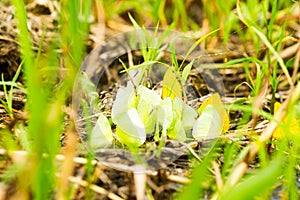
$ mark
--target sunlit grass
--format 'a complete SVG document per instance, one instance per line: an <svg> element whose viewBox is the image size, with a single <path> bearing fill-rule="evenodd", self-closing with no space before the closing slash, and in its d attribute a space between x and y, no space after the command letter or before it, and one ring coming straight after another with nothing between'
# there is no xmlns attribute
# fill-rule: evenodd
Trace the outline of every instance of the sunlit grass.
<svg viewBox="0 0 300 200"><path fill-rule="evenodd" d="M50 199L54 194L56 187L58 170L55 163L55 157L60 151L60 140L63 131L64 115L63 109L66 104L72 88L75 76L80 66L84 53L84 45L87 35L88 28L87 23L87 19L89 15L90 9L88 2L83 5L79 5L80 1L65 1L61 2L62 6L61 30L61 38L50 45L47 51L40 57L41 48L36 54L32 49L32 44L29 33L27 29L27 20L25 6L23 1L12 1L16 9L16 18L19 20L17 26L20 31L19 38L21 54L24 65L24 77L27 94L26 112L29 113L28 127L21 131L26 131L25 135L30 147L25 162L21 162L16 174L20 189L23 194L24 199L28 198L32 193L35 199ZM57 54L57 48L63 49L62 53L64 66L62 66ZM66 72L62 84L58 84L59 72L63 70Z"/></svg>
<svg viewBox="0 0 300 200"><path fill-rule="evenodd" d="M293 119L299 120L300 112L298 99L300 93L298 79L290 73L290 68L295 66L293 57L287 60L281 57L280 52L287 41L292 38L285 32L290 22L282 20L283 13L289 18L289 12L294 5L292 1L244 1L240 2L230 1L203 1L204 16L208 23L210 31L204 38L212 33L223 40L225 46L232 34L238 35L243 42L250 41L254 44L253 55L230 61L224 64L225 69L235 64L243 63L247 80L247 84L251 90L249 96L245 97L245 101L225 106L232 111L240 111L244 113L244 118L237 127L242 130L247 130L248 144L242 141L245 135L239 135L233 140L226 138L219 139L214 148L203 157L201 161L195 159L191 161L193 165L189 183L173 197L179 199L200 199L206 196L215 199L253 199L257 198L268 199L278 190L282 190L283 197L289 199L299 199L299 187L296 182L299 171L300 135L291 133L290 126ZM20 198L28 199L32 196L36 199L50 199L54 198L71 199L73 187L72 185L63 186L72 174L73 170L72 159L75 154L76 142L72 123L64 129L65 108L70 105L70 97L75 79L85 54L85 46L88 35L90 18L94 1L61 1L60 36L49 47L45 52L41 52L41 45L37 53L32 50L32 44L27 26L25 5L23 1L13 0L16 10L17 26L20 32L18 40L22 59L19 69L12 81L1 80L0 84L4 89L7 101L1 101L9 115L13 119L12 96L13 87L26 91L27 99L25 110L28 115L28 121L24 124L20 123L14 126L14 130L1 130L1 137L0 146L8 151L9 156L16 150L26 150L25 160L19 160L13 164L9 165L1 175L1 181L8 183L16 180ZM131 20L136 28L142 28L146 18L149 24L173 27L183 31L194 30L201 30L200 25L196 24L185 9L184 1L174 0L167 7L165 0L155 1L101 1L107 20L114 20L116 16L129 12L133 14ZM272 138L272 130L265 130L259 136L254 130L250 130L245 127L254 118L266 119L272 121L284 130L284 137L276 139ZM276 100L275 96L279 86L279 79L282 75L286 78L292 96L285 102L277 117L273 111L273 105ZM160 52L156 49L149 50L148 46L153 38L149 37L141 44L142 54L146 63L154 62ZM93 174L94 168L93 162L94 154L88 153L86 157L87 162L85 166L86 180L91 184L94 180ZM266 99L266 94L271 94L271 110L262 110L262 99ZM66 151L62 151L60 142L63 131L73 144L67 144ZM25 89L15 83L22 67L24 73ZM56 155L60 153L64 153L69 157L62 166L57 164ZM87 186L85 199L94 199L94 192ZM171 55L175 66L178 70L182 67L177 63L176 56L171 48ZM255 67L255 76L250 66L251 62ZM261 51L265 51L265 57L260 57ZM275 124L271 123L267 126L274 129ZM271 84L267 89L264 84ZM282 120L286 115L289 120ZM202 38L196 44L203 42ZM58 76L62 71L63 77ZM217 29L221 31L212 32ZM277 73L281 70L282 74Z"/></svg>

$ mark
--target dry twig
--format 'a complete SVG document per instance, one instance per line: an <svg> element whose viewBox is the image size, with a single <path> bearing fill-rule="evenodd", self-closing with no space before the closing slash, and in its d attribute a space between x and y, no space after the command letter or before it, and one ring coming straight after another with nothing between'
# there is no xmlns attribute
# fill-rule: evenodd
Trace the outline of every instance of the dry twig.
<svg viewBox="0 0 300 200"><path fill-rule="evenodd" d="M69 179L70 182L75 183L79 185L84 187L88 187L95 192L101 194L107 194L107 197L113 200L124 200L124 199L113 193L108 191L105 189L99 186L93 184L89 184L87 181L83 180L80 178L72 176L70 176Z"/></svg>

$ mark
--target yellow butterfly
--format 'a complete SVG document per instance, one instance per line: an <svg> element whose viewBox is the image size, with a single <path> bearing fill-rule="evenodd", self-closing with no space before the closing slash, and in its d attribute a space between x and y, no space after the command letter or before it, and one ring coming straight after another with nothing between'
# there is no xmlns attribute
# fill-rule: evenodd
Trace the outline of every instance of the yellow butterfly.
<svg viewBox="0 0 300 200"><path fill-rule="evenodd" d="M224 133L228 131L230 123L229 125L229 121L230 122L228 113L227 112L225 109L220 97L221 96L217 93L215 93L207 99L202 103L198 110L199 115L201 115L206 107L209 105L212 105L217 111L221 119L223 119L222 133Z"/></svg>
<svg viewBox="0 0 300 200"><path fill-rule="evenodd" d="M291 121L289 123L288 121L292 116L287 115L282 119L283 123L288 124L289 130L291 133L295 134L299 133L299 126L297 120L293 117ZM273 136L275 139L279 139L283 137L285 135L284 131L281 127L277 127L274 132L273 135ZM276 114L282 105L278 102L275 102L274 107L274 115Z"/></svg>
<svg viewBox="0 0 300 200"><path fill-rule="evenodd" d="M178 80L176 75L173 71L172 68L169 68L165 73L163 80L162 95L162 99L166 99L164 98L169 97L170 97L173 101L175 97L178 97L180 99L182 99L182 88Z"/></svg>
<svg viewBox="0 0 300 200"><path fill-rule="evenodd" d="M223 133L228 131L229 127L229 117L226 111L219 95L219 94L216 93L211 96L199 107L198 111L199 117L194 125L192 134L195 139L203 139L207 137L214 137L218 136Z"/></svg>

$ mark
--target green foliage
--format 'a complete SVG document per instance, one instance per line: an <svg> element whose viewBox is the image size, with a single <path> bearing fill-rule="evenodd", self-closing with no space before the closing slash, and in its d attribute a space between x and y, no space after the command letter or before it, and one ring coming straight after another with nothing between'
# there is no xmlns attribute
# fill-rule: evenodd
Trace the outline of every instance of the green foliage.
<svg viewBox="0 0 300 200"><path fill-rule="evenodd" d="M217 144L201 161L201 162L195 164L191 175L192 179L191 182L182 188L182 191L175 196L175 199L181 200L182 199L189 199L191 200L195 199L195 200L203 197L205 193L205 190L204 185L209 184L211 184L206 182L210 182L211 178L211 174L209 170L211 165L211 162L216 159L218 155L217 150Z"/></svg>
<svg viewBox="0 0 300 200"><path fill-rule="evenodd" d="M259 171L255 172L244 180L238 185L233 188L228 189L228 193L226 190L221 194L220 199L253 199L257 196L259 196L264 192L272 189L282 172L284 161L283 156L279 158L275 159L271 162L269 164L266 168L258 170Z"/></svg>
<svg viewBox="0 0 300 200"><path fill-rule="evenodd" d="M2 85L6 101L0 99L0 101L4 106L7 112L11 118L15 118L13 116L13 109L12 105L13 101L13 91L14 87L20 89L24 91L25 89L17 84L16 82L18 78L22 68L22 63L21 63L12 80L13 81L4 81L3 74L2 75L0 85ZM11 87L10 88L9 92L7 92L7 86Z"/></svg>
<svg viewBox="0 0 300 200"><path fill-rule="evenodd" d="M129 13L129 12L133 14L134 18L140 22L138 23L143 23L146 19L148 20L150 19L153 24L157 24L159 22L165 27L169 25L172 27L180 27L184 31L188 31L191 27L194 29L199 29L198 25L190 18L186 9L186 1L178 0L172 0L171 2L164 0L129 0L121 1L112 0L108 1L102 1L103 6L106 12L108 19L113 20L117 16L123 14Z"/></svg>
<svg viewBox="0 0 300 200"><path fill-rule="evenodd" d="M17 27L20 31L19 40L22 59L27 96L26 110L30 113L28 124L27 133L22 135L22 147L30 146L29 158L32 166L30 170L24 168L17 172L16 175L29 182L21 181L19 186L25 188L28 186L35 199L49 199L54 192L56 180L56 167L54 163L55 156L59 150L59 142L62 132L63 119L64 115L62 109L66 102L69 93L72 88L74 79L83 57L84 47L84 42L87 35L88 26L87 21L90 11L89 1L85 3L81 10L78 9L79 1L67 2L63 1L62 12L61 43L54 41L55 45L53 43L46 53L41 56L41 44L38 50L37 55L33 52L31 38L28 32L25 6L23 1L12 1L16 9L16 17L18 21ZM58 73L60 70L60 64L57 58L57 47L68 51L63 52L67 75L61 85L57 84ZM78 20L78 13L82 16L81 21ZM12 101L8 98L8 102ZM13 82L17 81L14 78Z"/></svg>
<svg viewBox="0 0 300 200"><path fill-rule="evenodd" d="M249 0L238 2L232 0L226 1L203 1L204 17L208 20L210 29L214 30L197 40L188 51L182 63L178 63L174 41L170 41L171 66L159 61L159 56L165 49L163 42L170 32L158 33L159 25L179 26L181 30L198 29L186 10L186 1L175 0L171 1L162 0L154 1L139 0L135 1L127 0L123 1L110 0L101 2L108 20L113 20L115 16L130 12L129 18L137 31L144 63L128 67L121 61L125 72L129 74L134 70L141 70L138 80L129 82L126 87L120 88L113 106L112 119L108 119L103 112L99 114L95 127L86 119L86 127L88 134L88 147L95 150L112 144L114 137L134 151L144 144L147 136L154 134L155 141L160 141L159 147L163 147L166 137L182 141L205 138L211 132L220 132L222 120L215 105L209 104L198 113L183 101L186 95L183 89L193 65L202 57L200 56L194 59L184 67L184 63L194 49L210 36L218 34L223 38L224 44L228 41L231 33L238 35L244 41L251 40L254 44L252 55L230 61L221 66L226 69L235 64L243 64L247 82L240 83L237 88L243 84L247 84L251 90L250 96L226 107L230 110L244 113L243 120L237 125L238 129L249 123L252 114L257 114L261 119L274 120L273 113L253 107L250 102L259 95L264 84L263 80L269 80L271 85L272 103L275 103L275 96L281 76L285 76L292 89L298 82L297 78L290 76L289 68L293 66L295 58L284 60L279 53L287 40L286 31L290 25L287 21L280 23L283 14L291 13L293 2L276 0L253 1ZM20 124L14 126L14 135L7 129L0 131L0 146L10 153L18 149L27 150L29 167L23 162L11 165L1 174L1 180L8 183L17 180L22 191L30 191L34 199L52 199L57 188L57 167L54 156L60 151L60 141L65 115L62 110L67 101L84 54L89 25L88 20L91 14L92 5L91 1L61 1L60 40L54 41L46 52L42 53L42 44L46 31L45 29L37 52L33 52L31 39L27 29L26 12L23 1L13 0L16 10L17 26L20 32L18 40L22 57L22 62L12 81L5 81L2 76L0 84L4 88L5 99L1 101L11 118L14 118L12 103L13 89L17 88L26 92L28 100L25 108L29 115L27 126ZM299 199L299 190L296 180L299 170L300 137L290 130L291 121L299 121L299 102L290 102L288 112L294 111L287 119L277 123L284 131L284 138L276 140L272 139L262 144L252 130L246 137L254 142L245 145L243 136L218 140L214 148L197 161L192 161L191 183L185 185L175 198L180 199L198 199L207 196L217 199L244 199L269 198L280 186L286 199ZM161 64L169 70L163 87L170 89L162 98L154 91L144 86L149 72L154 64ZM237 165L246 159L254 143L259 143L256 170L250 168L236 185L231 185L230 181L236 175L234 170ZM91 104L96 111L99 105L99 97L93 84L83 75L84 88L87 92L89 102L82 102L84 117L89 117ZM92 151L87 155L86 176L89 183L93 182L94 167L91 163L95 156ZM220 161L221 180L225 183L219 189L215 180L216 173L212 173L211 166L216 160ZM158 27L150 34L141 24L146 17ZM61 64L58 57L63 59L65 74L61 83L57 83L58 74L61 70ZM22 68L24 70L25 88L17 84L17 79ZM94 195L90 188L86 186L86 199L93 199ZM110 120L116 125L116 134L112 132ZM257 58L261 50L265 50L265 57ZM255 66L255 75L253 75L250 67L253 62ZM59 55L57 49L63 49ZM189 137L186 132L193 132ZM279 69L283 73L278 75ZM68 193L66 198L71 198Z"/></svg>

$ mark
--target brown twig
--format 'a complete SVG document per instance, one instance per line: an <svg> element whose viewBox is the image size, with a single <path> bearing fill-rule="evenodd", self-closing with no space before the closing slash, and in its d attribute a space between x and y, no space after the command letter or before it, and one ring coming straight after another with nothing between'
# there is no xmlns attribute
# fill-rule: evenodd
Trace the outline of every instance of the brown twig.
<svg viewBox="0 0 300 200"><path fill-rule="evenodd" d="M78 177L70 176L69 179L70 182L75 183L79 185L84 187L88 187L95 192L99 194L107 194L107 197L113 200L124 200L124 199L113 193L108 191L105 189L99 186L93 184L89 184L87 181L83 180L82 179Z"/></svg>
<svg viewBox="0 0 300 200"><path fill-rule="evenodd" d="M223 181L219 166L215 161L211 164L213 164L214 171L216 182L216 183L218 190L222 190L223 186Z"/></svg>
<svg viewBox="0 0 300 200"><path fill-rule="evenodd" d="M173 182L174 182L182 184L186 184L190 183L190 179L187 178L182 176L174 175L167 175L167 179Z"/></svg>
<svg viewBox="0 0 300 200"><path fill-rule="evenodd" d="M255 99L253 104L253 108L258 109L256 110L261 110L262 106L263 108L263 103L266 96L268 92L269 80L269 76L266 76L264 79L262 88L261 88L259 93ZM255 127L258 119L258 115L257 113L253 113L252 116L251 124L253 128Z"/></svg>
<svg viewBox="0 0 300 200"><path fill-rule="evenodd" d="M74 167L74 163L73 161L76 153L77 143L78 145L77 135L74 129L75 129L74 124L72 124L68 127L68 131L66 133L66 145L64 155L65 153L65 158L62 165L61 170L61 176L59 177L57 190L58 198L59 199L64 199L68 191L69 186L68 179L73 173ZM70 114L69 115L71 119L70 121L73 121L72 116L74 115Z"/></svg>
<svg viewBox="0 0 300 200"><path fill-rule="evenodd" d="M297 51L295 57L294 66L292 78L293 82L295 83L299 67L300 57L300 39L297 44L297 48L298 46Z"/></svg>

